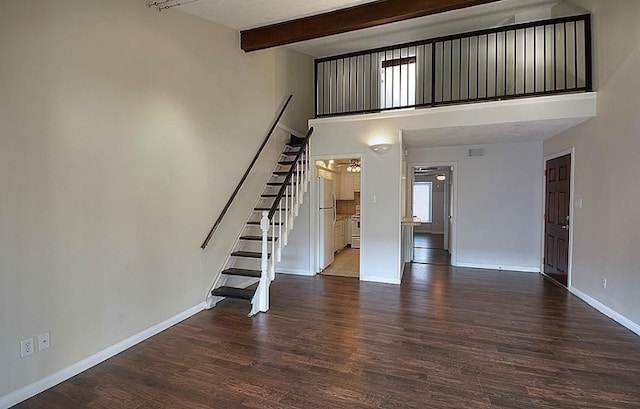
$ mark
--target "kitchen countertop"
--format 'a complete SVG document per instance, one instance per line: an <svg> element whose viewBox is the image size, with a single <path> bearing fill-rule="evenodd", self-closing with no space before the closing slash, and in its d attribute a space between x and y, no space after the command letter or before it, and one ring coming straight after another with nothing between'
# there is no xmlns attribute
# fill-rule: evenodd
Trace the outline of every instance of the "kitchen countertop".
<svg viewBox="0 0 640 409"><path fill-rule="evenodd" d="M405 217L401 219L401 224L404 225L411 225L416 226L421 224L419 220L417 218Z"/></svg>
<svg viewBox="0 0 640 409"><path fill-rule="evenodd" d="M349 214L337 214L336 219L336 221L339 221L349 219L353 215Z"/></svg>

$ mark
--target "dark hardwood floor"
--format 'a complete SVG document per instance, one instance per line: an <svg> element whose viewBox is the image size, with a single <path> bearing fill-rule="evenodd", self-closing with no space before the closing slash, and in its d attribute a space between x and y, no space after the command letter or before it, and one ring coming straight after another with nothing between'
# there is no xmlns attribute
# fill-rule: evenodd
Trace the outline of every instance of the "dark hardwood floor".
<svg viewBox="0 0 640 409"><path fill-rule="evenodd" d="M312 277L280 276L273 282L270 313L247 318L248 304L228 300L177 325L99 365L23 403L15 408L105 408L114 409L175 408L433 408L513 408L531 409L640 408L640 338L539 275L415 264L408 266L401 286L361 282L348 278L325 276Z"/></svg>
<svg viewBox="0 0 640 409"><path fill-rule="evenodd" d="M415 232L414 235L414 256L413 261L416 263L433 264L447 266L451 265L451 258L449 252L444 247L444 234L424 233Z"/></svg>

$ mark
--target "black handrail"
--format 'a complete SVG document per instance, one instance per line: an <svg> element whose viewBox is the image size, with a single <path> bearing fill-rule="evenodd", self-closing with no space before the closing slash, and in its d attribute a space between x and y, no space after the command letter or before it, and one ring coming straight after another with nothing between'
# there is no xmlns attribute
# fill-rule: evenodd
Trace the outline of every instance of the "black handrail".
<svg viewBox="0 0 640 409"><path fill-rule="evenodd" d="M230 197L223 209L201 246L201 249L205 249L209 243L215 232L238 193L254 166L256 162L269 140L293 96L294 95L289 95L287 99L271 127L267 135L243 176Z"/></svg>
<svg viewBox="0 0 640 409"><path fill-rule="evenodd" d="M268 214L269 221L270 219L271 221L273 217L283 196L295 170L296 170L296 166L307 146L314 129L312 126L308 131L306 136L303 142L299 148L300 148L293 161L293 163L282 184Z"/></svg>

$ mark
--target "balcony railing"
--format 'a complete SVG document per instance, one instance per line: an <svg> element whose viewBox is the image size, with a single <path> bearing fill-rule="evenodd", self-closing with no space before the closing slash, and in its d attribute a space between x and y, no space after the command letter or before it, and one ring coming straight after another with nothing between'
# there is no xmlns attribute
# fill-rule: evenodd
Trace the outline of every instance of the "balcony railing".
<svg viewBox="0 0 640 409"><path fill-rule="evenodd" d="M582 15L494 28L315 60L316 99L315 111L317 117L375 112L416 107L430 107L442 105L505 99L572 92L592 91L591 15Z"/></svg>

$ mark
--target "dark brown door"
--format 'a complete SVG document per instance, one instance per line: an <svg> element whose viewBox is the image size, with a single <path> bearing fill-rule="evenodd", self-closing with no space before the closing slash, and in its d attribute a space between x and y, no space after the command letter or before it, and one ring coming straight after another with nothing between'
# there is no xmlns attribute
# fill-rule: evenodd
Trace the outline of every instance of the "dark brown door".
<svg viewBox="0 0 640 409"><path fill-rule="evenodd" d="M569 241L569 214L571 202L570 191L570 185L571 155L566 155L546 162L546 189L545 230L544 273L567 287L568 279Z"/></svg>

